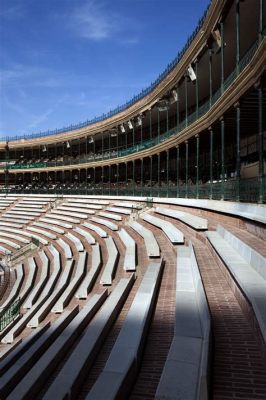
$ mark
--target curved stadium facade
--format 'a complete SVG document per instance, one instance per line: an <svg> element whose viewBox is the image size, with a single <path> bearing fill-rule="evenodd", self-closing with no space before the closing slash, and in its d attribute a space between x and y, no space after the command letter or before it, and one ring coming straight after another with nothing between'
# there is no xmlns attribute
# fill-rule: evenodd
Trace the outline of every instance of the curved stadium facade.
<svg viewBox="0 0 266 400"><path fill-rule="evenodd" d="M18 137L8 137L0 142L0 232L1 278L0 295L0 369L3 376L0 386L0 397L14 399L30 398L143 399L266 399L265 305L266 231L265 147L266 139L266 0L213 0L184 48L151 86L121 107L91 121L61 129Z"/></svg>

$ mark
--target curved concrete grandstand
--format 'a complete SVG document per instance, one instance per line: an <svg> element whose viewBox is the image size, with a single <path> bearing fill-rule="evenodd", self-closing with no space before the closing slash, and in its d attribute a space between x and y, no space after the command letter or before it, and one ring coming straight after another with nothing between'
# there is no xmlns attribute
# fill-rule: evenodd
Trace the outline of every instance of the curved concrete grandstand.
<svg viewBox="0 0 266 400"><path fill-rule="evenodd" d="M17 138L7 138L0 145L0 399L126 399L191 400L266 399L266 393L266 204L265 174L266 64L266 0L213 0L186 46L153 85L125 105L102 117L71 128Z"/></svg>

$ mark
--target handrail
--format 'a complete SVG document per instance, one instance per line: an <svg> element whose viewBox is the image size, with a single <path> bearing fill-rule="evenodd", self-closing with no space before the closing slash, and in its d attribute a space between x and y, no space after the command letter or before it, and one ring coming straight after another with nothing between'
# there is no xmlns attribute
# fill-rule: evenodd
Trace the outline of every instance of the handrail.
<svg viewBox="0 0 266 400"><path fill-rule="evenodd" d="M194 39L201 28L205 20L212 1L211 0L207 7L202 16L199 20L197 26L189 37L185 45L181 51L177 55L167 66L164 71L160 74L156 80L150 84L147 88L142 90L139 94L134 96L132 99L110 111L92 119L65 127L57 129L36 133L29 134L25 134L20 136L9 136L3 137L0 139L7 141L23 139L40 138L38 137L51 136L57 134L68 132L80 129L105 120L127 109L137 102L145 97L153 91L165 78L176 66L182 58Z"/></svg>

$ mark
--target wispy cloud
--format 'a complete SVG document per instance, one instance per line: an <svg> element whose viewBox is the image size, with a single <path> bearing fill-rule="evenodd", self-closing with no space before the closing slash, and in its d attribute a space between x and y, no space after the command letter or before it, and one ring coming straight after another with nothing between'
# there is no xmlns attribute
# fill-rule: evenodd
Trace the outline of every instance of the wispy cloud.
<svg viewBox="0 0 266 400"><path fill-rule="evenodd" d="M95 0L88 0L81 5L75 6L68 15L65 16L67 22L66 26L72 30L78 36L91 41L102 41L111 39L123 44L132 45L137 44L139 40L136 34L132 36L132 29L138 25L137 21L133 21L128 17L118 12L111 11L106 2Z"/></svg>
<svg viewBox="0 0 266 400"><path fill-rule="evenodd" d="M81 6L75 8L73 12L70 24L75 30L78 35L86 39L95 40L97 41L110 38L119 30L119 17L114 14L107 14L104 4L98 1L90 0Z"/></svg>

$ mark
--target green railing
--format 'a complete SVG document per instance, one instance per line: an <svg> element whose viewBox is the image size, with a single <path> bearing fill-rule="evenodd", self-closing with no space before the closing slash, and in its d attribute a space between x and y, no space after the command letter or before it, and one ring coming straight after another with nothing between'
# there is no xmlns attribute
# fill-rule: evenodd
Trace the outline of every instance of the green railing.
<svg viewBox="0 0 266 400"><path fill-rule="evenodd" d="M125 186L119 185L116 188L113 183L111 187L107 183L102 186L99 184L94 187L90 187L82 184L75 188L63 188L57 187L52 189L48 187L44 189L27 189L19 190L16 188L9 189L9 193L14 194L20 193L27 194L46 194L69 195L109 195L153 197L193 198L206 199L237 201L256 203L260 200L259 195L259 181L257 176L256 178L240 179L240 182L234 179L222 182L208 183L196 185L197 184L188 185L184 184L177 186L172 185L168 187L165 183L163 186L133 185L129 185ZM264 176L262 185L263 189L262 201L266 204L266 176ZM5 189L1 189L0 193L6 193ZM239 186L239 200L238 197L238 184Z"/></svg>
<svg viewBox="0 0 266 400"><path fill-rule="evenodd" d="M45 168L47 167L47 163L42 163L38 162L40 163L23 164L11 164L7 165L7 168L10 169L24 169L41 168Z"/></svg>
<svg viewBox="0 0 266 400"><path fill-rule="evenodd" d="M20 313L20 298L19 298L16 300L9 306L5 309L1 311L0 316L0 332L14 320Z"/></svg>

